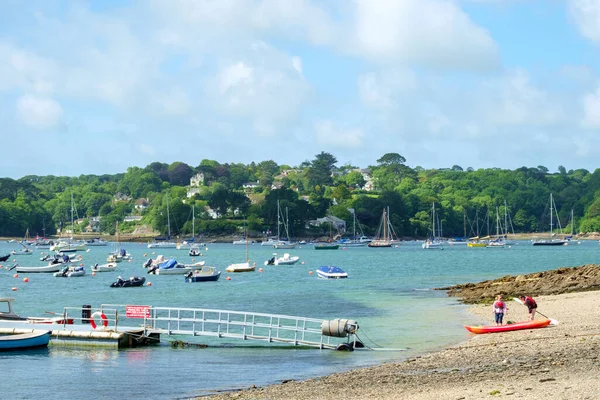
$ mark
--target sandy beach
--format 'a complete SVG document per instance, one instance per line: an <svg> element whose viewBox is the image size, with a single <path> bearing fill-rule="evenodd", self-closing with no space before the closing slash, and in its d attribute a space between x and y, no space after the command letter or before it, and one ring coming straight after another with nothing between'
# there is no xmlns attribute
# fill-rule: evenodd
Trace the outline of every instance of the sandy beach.
<svg viewBox="0 0 600 400"><path fill-rule="evenodd" d="M211 399L331 399L335 398L354 399L447 399L460 400L490 398L531 399L595 399L600 397L600 390L597 380L600 375L600 290L536 297L539 312L559 321L558 325L540 329L478 335L473 335L464 343L441 351L399 362L349 371L304 381L291 381L262 388L256 388L210 396ZM469 325L491 325L493 321L491 305L475 305L469 307L473 317ZM527 319L527 308L515 302L508 302L509 309L505 321L523 321ZM539 313L536 319L544 319Z"/></svg>

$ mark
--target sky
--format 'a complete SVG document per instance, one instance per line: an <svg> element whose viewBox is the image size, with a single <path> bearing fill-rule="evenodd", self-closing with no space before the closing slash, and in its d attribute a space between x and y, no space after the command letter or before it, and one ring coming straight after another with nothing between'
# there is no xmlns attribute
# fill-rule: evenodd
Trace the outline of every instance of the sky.
<svg viewBox="0 0 600 400"><path fill-rule="evenodd" d="M0 176L15 178L30 175L114 174L155 162L184 162L195 168L204 158L224 163L246 163L270 160L294 167L324 151L336 156L339 166L346 164L366 168L386 153L401 153L409 167L440 168L505 168L536 167L596 170L600 156L600 0L87 0L1 0L0 11Z"/></svg>

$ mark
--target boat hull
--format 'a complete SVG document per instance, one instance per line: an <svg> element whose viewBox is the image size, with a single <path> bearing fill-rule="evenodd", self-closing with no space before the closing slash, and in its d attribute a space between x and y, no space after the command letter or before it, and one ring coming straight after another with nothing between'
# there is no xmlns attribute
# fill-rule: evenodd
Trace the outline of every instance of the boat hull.
<svg viewBox="0 0 600 400"><path fill-rule="evenodd" d="M0 336L0 351L4 351L21 350L45 347L48 345L51 331L35 331L30 333L29 333Z"/></svg>
<svg viewBox="0 0 600 400"><path fill-rule="evenodd" d="M340 268L335 266L322 266L317 269L317 274L319 278L324 279L344 279L348 277L347 273Z"/></svg>
<svg viewBox="0 0 600 400"><path fill-rule="evenodd" d="M64 265L59 263L59 264L45 266L33 267L27 267L17 266L16 268L16 272L19 273L52 273L59 272Z"/></svg>
<svg viewBox="0 0 600 400"><path fill-rule="evenodd" d="M338 244L315 244L314 247L315 250L335 250L339 249L340 245Z"/></svg>
<svg viewBox="0 0 600 400"><path fill-rule="evenodd" d="M233 263L235 264L231 264L226 268L226 272L250 272L255 271L255 266L250 264L251 263Z"/></svg>
<svg viewBox="0 0 600 400"><path fill-rule="evenodd" d="M477 334L494 333L519 330L528 329L534 329L546 327L550 324L551 320L536 320L532 321L519 322L513 324L509 324L498 326L465 326L466 329L471 332Z"/></svg>
<svg viewBox="0 0 600 400"><path fill-rule="evenodd" d="M192 283L198 282L217 281L221 274L221 272L212 267L205 267L191 275L186 276L185 281Z"/></svg>

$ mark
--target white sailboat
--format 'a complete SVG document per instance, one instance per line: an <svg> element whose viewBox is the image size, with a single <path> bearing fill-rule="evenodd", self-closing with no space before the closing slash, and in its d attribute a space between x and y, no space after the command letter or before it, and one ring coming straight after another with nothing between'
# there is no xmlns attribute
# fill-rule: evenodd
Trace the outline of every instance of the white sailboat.
<svg viewBox="0 0 600 400"><path fill-rule="evenodd" d="M533 246L558 246L566 244L567 242L565 239L554 238L553 226L553 214L556 213L557 221L557 226L562 233L562 228L560 224L560 220L558 219L558 215L555 203L553 199L552 193L550 193L550 238L546 239L537 239L532 241Z"/></svg>
<svg viewBox="0 0 600 400"><path fill-rule="evenodd" d="M277 200L277 211L278 215L277 232L277 239L273 245L274 248L279 249L292 249L296 247L296 243L289 240L290 239L288 225L289 227L289 219L288 210L286 206L286 217L284 222L282 222L283 218L282 212L281 212L279 200ZM286 236L286 240L282 240L280 236L280 225L283 223Z"/></svg>
<svg viewBox="0 0 600 400"><path fill-rule="evenodd" d="M353 235L351 239L342 239L339 241L340 245L347 248L356 247L363 247L368 245L368 243L372 241L363 235L357 238L356 224L357 220L355 211L352 207L352 209L347 209L353 214ZM359 227L360 230L360 224Z"/></svg>
<svg viewBox="0 0 600 400"><path fill-rule="evenodd" d="M435 206L435 201L432 205L432 237L428 239L422 244L422 248L425 249L443 249L443 244L440 239L436 237L436 232L435 225L436 227Z"/></svg>
<svg viewBox="0 0 600 400"><path fill-rule="evenodd" d="M190 249L194 246L196 247L203 246L206 244L200 243L196 244L195 241L195 205L192 205L192 236L191 240L178 243L177 244L177 250L192 250Z"/></svg>
<svg viewBox="0 0 600 400"><path fill-rule="evenodd" d="M255 270L255 263L251 265L248 255L248 235L246 226L244 226L245 230L246 253L246 262L240 263L232 263L226 268L226 272L250 272Z"/></svg>
<svg viewBox="0 0 600 400"><path fill-rule="evenodd" d="M171 240L170 218L168 198L168 195L166 195L167 218L168 231L168 235L166 239L162 240L156 240L152 242L148 243L147 248L177 248L177 244Z"/></svg>
<svg viewBox="0 0 600 400"><path fill-rule="evenodd" d="M500 233L500 224L499 211L497 206L496 208L496 236L495 238L490 240L486 243L486 247L491 248L504 248L505 246L504 237Z"/></svg>
<svg viewBox="0 0 600 400"><path fill-rule="evenodd" d="M73 237L75 231L74 218L74 210L75 212L74 204L73 193L71 193L71 238L65 239L61 239L54 245L50 246L49 250L57 252L74 252L80 250L86 250L87 246L85 242L79 241L75 241Z"/></svg>

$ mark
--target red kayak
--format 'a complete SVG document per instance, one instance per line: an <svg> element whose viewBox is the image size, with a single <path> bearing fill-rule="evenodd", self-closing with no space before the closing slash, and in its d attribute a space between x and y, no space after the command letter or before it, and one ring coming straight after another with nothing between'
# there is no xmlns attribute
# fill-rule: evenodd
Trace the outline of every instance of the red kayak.
<svg viewBox="0 0 600 400"><path fill-rule="evenodd" d="M499 326L465 326L466 329L471 332L476 334L491 333L519 330L526 329L531 329L542 328L548 326L551 322L551 320L548 319L544 320L538 320L521 322L510 324L503 325Z"/></svg>

